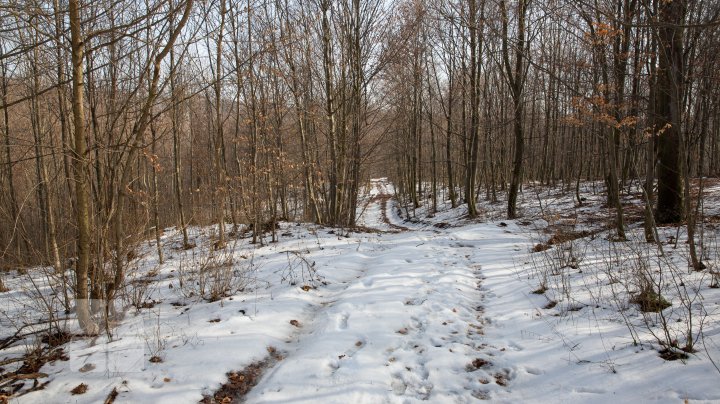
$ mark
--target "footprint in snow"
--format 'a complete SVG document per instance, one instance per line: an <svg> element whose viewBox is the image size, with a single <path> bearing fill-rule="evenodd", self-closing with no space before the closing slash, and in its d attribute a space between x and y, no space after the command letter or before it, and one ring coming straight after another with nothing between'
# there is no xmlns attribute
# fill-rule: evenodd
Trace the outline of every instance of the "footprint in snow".
<svg viewBox="0 0 720 404"><path fill-rule="evenodd" d="M480 400L490 400L491 398L489 391L485 390L473 390L471 394L474 397Z"/></svg>
<svg viewBox="0 0 720 404"><path fill-rule="evenodd" d="M330 376L331 375L333 375L340 367L340 363L339 359L330 359L326 364L328 368Z"/></svg>
<svg viewBox="0 0 720 404"><path fill-rule="evenodd" d="M405 305L415 306L416 305L422 305L426 300L427 302L427 298L417 297L410 299L406 299L404 302Z"/></svg>
<svg viewBox="0 0 720 404"><path fill-rule="evenodd" d="M338 315L337 320L337 329L339 330L343 330L347 329L348 325L349 313L343 312Z"/></svg>
<svg viewBox="0 0 720 404"><path fill-rule="evenodd" d="M528 374L537 375L535 376L540 375L544 373L542 369L534 367L525 367L524 369Z"/></svg>
<svg viewBox="0 0 720 404"><path fill-rule="evenodd" d="M503 387L507 387L510 381L515 378L514 372L509 369L505 368L498 372L495 372L493 375L496 384Z"/></svg>
<svg viewBox="0 0 720 404"><path fill-rule="evenodd" d="M512 341L508 343L508 346L515 351L523 351L524 349L524 347Z"/></svg>
<svg viewBox="0 0 720 404"><path fill-rule="evenodd" d="M587 387L579 387L574 389L576 392L580 393L601 394L605 394L607 391L603 389L599 388Z"/></svg>
<svg viewBox="0 0 720 404"><path fill-rule="evenodd" d="M427 288L422 288L424 289L420 292L424 295L430 295L436 291L436 289L432 287L425 287ZM432 280L433 284L434 283L438 282L436 280ZM425 282L430 284L431 280L429 280Z"/></svg>
<svg viewBox="0 0 720 404"><path fill-rule="evenodd" d="M407 390L407 386L404 381L400 378L398 374L393 374L392 376L391 387L394 394L399 396L405 394L406 390Z"/></svg>
<svg viewBox="0 0 720 404"><path fill-rule="evenodd" d="M426 380L427 379L427 375L422 378L418 378L418 374L414 373L412 368L405 368L405 371L395 372L391 375L392 377L391 386L394 394L399 396L402 395L409 395L421 400L428 400L433 389L434 385ZM423 373L427 374L427 370Z"/></svg>
<svg viewBox="0 0 720 404"><path fill-rule="evenodd" d="M363 338L359 338L353 345L353 346L346 350L344 354L340 355L338 355L342 358L343 357L352 357L359 351L366 346L366 340Z"/></svg>
<svg viewBox="0 0 720 404"><path fill-rule="evenodd" d="M427 380L429 377L429 372L425 366L425 362L426 361L422 360L418 362L420 366L417 370L416 370L418 374L423 380Z"/></svg>
<svg viewBox="0 0 720 404"><path fill-rule="evenodd" d="M423 322L417 317L413 316L410 318L411 322L411 326L419 331L423 331L425 326Z"/></svg>
<svg viewBox="0 0 720 404"><path fill-rule="evenodd" d="M428 400L431 394L433 388L433 384L427 382L423 382L417 389L417 395L416 393L417 398L418 398L422 400Z"/></svg>

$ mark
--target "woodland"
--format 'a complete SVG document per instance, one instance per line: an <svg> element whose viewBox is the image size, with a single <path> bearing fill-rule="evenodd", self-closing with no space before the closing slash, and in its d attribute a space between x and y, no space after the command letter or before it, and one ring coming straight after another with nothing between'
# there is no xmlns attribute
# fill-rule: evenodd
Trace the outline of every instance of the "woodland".
<svg viewBox="0 0 720 404"><path fill-rule="evenodd" d="M106 315L112 316L140 244L154 239L160 265L164 260L161 238L168 227L182 234L182 250L198 249L189 228L213 225L212 248L220 252L241 237L260 247L279 240L279 223L298 222L361 231L362 195L371 178L388 177L401 214L410 219L422 212L431 217L445 206L466 206L465 220L481 220L484 203L502 207L504 219L523 219L523 210L518 201L529 186L545 186L571 196L576 207L586 203L588 182L602 187L605 226L614 242L623 242L632 223L640 223L645 243L659 242L658 226L674 226L687 234L689 264L696 272L708 269L696 240L704 221L704 187L720 174L720 3L713 0L261 0L51 0L0 0L0 268L5 271L42 266L62 275L62 306L76 314L83 333L95 335L108 325L96 322L94 302L105 302Z"/></svg>

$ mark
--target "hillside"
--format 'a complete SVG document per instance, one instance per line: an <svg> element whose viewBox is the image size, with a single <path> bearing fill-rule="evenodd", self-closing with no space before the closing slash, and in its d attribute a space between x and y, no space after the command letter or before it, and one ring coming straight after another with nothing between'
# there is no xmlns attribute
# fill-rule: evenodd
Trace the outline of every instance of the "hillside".
<svg viewBox="0 0 720 404"><path fill-rule="evenodd" d="M607 230L601 195L584 188L585 206L575 207L571 196L543 187L525 187L521 220L501 220L499 205L482 204L483 220L468 221L462 208L443 207L435 216L418 209L413 220L406 220L387 179L373 180L363 199L359 231L282 222L279 242L255 246L239 235L223 250L213 250L213 228L193 228L194 249L183 250L180 232L166 228L161 240L166 261L160 266L153 241L144 244L133 261L130 284L122 300L128 307L107 334L92 338L79 336L76 323L57 308L60 296L52 294L53 278L40 269L4 277L9 291L1 294L3 337L48 313L43 304L58 310L52 323L69 333L70 341L56 346L52 360L35 370L43 375L2 387L18 390L9 402L227 402L227 398L257 402L473 402L480 399L495 402L679 402L716 402L720 397L716 388L720 350L718 346L720 290L712 273L717 264L717 228L709 222L703 238L708 271L688 271L682 230L661 227L662 249L642 241L642 226L630 225L629 242L612 242ZM647 291L658 291L669 305L660 312L640 311L642 285ZM4 348L4 373L12 369L8 359L21 357L35 346L30 337ZM708 207L720 191L717 187L708 187ZM689 337L694 349L685 353Z"/></svg>

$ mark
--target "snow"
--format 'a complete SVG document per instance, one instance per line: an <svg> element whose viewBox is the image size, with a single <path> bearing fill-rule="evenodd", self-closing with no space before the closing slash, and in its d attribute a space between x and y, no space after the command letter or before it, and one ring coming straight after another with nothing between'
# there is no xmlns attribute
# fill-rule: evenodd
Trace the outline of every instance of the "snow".
<svg viewBox="0 0 720 404"><path fill-rule="evenodd" d="M705 346L682 361L665 361L658 356L659 344L649 331L658 332L657 317L643 314L627 302L629 290L613 290L612 276L629 277L638 244L609 243L608 233L583 221L572 228L596 231L596 236L557 244L545 252L531 253L533 246L547 237L546 229L568 224L568 215L607 216L596 208L574 208L571 197L539 198L528 188L522 221L501 221L497 205L484 204L482 222L464 219L464 209L444 206L430 218L426 207L415 213L422 220L404 221L387 179L372 180L362 202L364 210L358 223L374 231L352 233L308 224L282 224L280 242L256 247L243 238L229 244L227 253L212 252L212 229L192 229L197 249L183 251L178 231L167 229L162 239L167 261L159 265L152 242L144 247L129 276L146 287L140 300L149 303L142 309L131 308L113 331L113 337L78 338L63 347L70 359L47 364L41 369L51 382L43 389L10 400L14 402L83 403L102 402L114 387L119 393L115 403L174 403L197 402L227 381L227 372L241 370L274 352L280 359L270 365L245 400L251 403L410 403L424 401L436 403L510 402L718 402L720 393L715 387L719 376L710 359L720 360L718 345L720 291L708 288L708 276L697 273L685 276L684 257L679 253L664 262L648 251L649 262L676 266L701 306L688 305L701 320ZM211 303L199 297L202 277L189 269L203 262L228 263L234 274L230 295ZM6 316L23 309L21 287L28 277L17 275L5 283L13 290L2 295ZM680 289L668 279L666 296L674 305L668 312L676 331L685 329ZM579 268L554 266L553 258L575 257ZM82 382L89 386L85 395L71 395L69 391ZM546 277L548 290L544 295L532 293ZM640 239L643 229L632 228L629 236ZM547 203L541 208L528 202L540 199ZM607 268L613 254L618 265ZM664 236L674 235L673 229L664 229Z"/></svg>

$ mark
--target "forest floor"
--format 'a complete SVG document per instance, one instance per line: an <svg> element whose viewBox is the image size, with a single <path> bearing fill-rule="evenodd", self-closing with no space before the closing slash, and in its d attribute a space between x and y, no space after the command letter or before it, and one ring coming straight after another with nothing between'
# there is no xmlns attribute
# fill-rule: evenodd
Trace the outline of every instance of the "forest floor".
<svg viewBox="0 0 720 404"><path fill-rule="evenodd" d="M214 228L192 228L195 249L183 250L179 231L167 228L163 237L165 262L160 264L152 241L138 249L129 274L130 284L122 300L129 306L111 330L113 337L72 338L53 359L35 370L42 375L36 380L17 380L0 388L17 390L10 402L83 403L108 402L139 403L245 402L260 403L461 403L489 400L493 402L718 402L720 374L720 294L714 274L719 252L717 221L709 219L702 233L702 256L710 269L700 272L688 271L683 229L659 228L662 249L642 241L642 228L633 218L638 209L628 209L630 242L614 242L608 226L613 216L591 184L583 185L583 206L573 202L573 194L546 187L525 187L520 220L502 220L504 203L482 203L480 219L469 220L464 209L440 205L437 213L429 214L429 200L412 215L400 206L387 180L373 180L364 196L359 228L352 231L307 224L282 223L279 242L258 246L239 236L222 251L212 249ZM10 291L0 294L2 339L46 312L58 315L53 324L73 330L73 320L64 320L54 278L41 270L7 274L3 280ZM671 305L658 313L639 311L638 296L646 289L657 291ZM28 338L0 352L4 363L32 351L34 345ZM717 215L720 187L711 185L705 198L708 216ZM629 192L625 204L640 207L638 196ZM695 349L683 352L691 340ZM6 375L13 365L3 365Z"/></svg>

